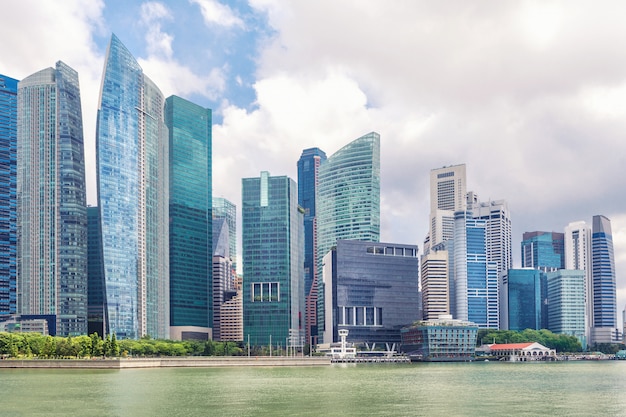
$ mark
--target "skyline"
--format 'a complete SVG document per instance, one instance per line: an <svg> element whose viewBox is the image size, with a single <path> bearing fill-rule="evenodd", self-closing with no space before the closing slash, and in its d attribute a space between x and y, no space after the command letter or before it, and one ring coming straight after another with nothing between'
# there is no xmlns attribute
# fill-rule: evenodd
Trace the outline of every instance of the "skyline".
<svg viewBox="0 0 626 417"><path fill-rule="evenodd" d="M296 163L303 149L317 146L330 155L346 144L372 130L381 134L381 240L422 245L428 230L428 184L430 169L462 163L467 164L467 190L476 192L481 200L506 199L512 216L514 267L520 266L521 233L538 230L562 232L568 223L603 215L611 219L615 249L618 318L626 305L626 204L619 191L625 189L617 172L626 157L626 142L621 137L626 119L626 63L617 46L626 35L618 2L530 2L484 6L455 1L441 3L401 2L392 11L376 1L351 4L288 2L265 0L218 2L206 0L175 2L70 1L59 4L33 0L11 5L11 17L0 29L5 41L0 47L0 73L21 80L61 59L79 72L87 162L88 202L95 205L95 124L106 46L115 32L166 97L173 93L214 111L213 195L225 197L241 208L241 178L258 176L260 171L297 178Z"/></svg>

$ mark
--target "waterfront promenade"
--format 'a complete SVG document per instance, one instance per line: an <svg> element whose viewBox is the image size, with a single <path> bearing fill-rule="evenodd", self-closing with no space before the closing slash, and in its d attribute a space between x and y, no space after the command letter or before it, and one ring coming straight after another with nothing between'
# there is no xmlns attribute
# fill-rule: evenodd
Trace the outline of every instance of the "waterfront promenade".
<svg viewBox="0 0 626 417"><path fill-rule="evenodd" d="M128 358L94 359L12 359L0 360L0 368L49 369L126 369L149 368L201 368L222 367L287 366L326 366L331 364L331 359L327 357L163 357L159 358Z"/></svg>

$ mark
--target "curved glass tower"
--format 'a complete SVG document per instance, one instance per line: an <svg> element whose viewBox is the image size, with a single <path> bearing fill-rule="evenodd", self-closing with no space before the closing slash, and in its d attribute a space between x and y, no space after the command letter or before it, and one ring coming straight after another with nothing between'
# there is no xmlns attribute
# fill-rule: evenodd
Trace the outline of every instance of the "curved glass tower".
<svg viewBox="0 0 626 417"><path fill-rule="evenodd" d="M317 235L317 250L316 254L318 293L318 307L317 311L318 335L324 332L324 291L321 276L323 258L339 239L379 242L380 230L380 134L371 132L353 141L336 152L320 165L319 172L319 180L316 197Z"/></svg>
<svg viewBox="0 0 626 417"><path fill-rule="evenodd" d="M78 73L62 62L58 62L55 68L47 68L28 77L18 84L17 164L18 226L18 313L32 315L56 315L56 334L60 336L87 334L87 219L82 117Z"/></svg>
<svg viewBox="0 0 626 417"><path fill-rule="evenodd" d="M118 338L135 338L145 335L160 338L169 337L169 277L167 179L167 130L164 123L164 98L160 90L144 74L134 58L114 34L108 48L100 95L96 141L98 196L102 242L102 264L105 288L105 331L116 334Z"/></svg>
<svg viewBox="0 0 626 417"><path fill-rule="evenodd" d="M592 251L591 255L592 267L593 315L592 326L595 328L605 328L610 334L602 338L597 335L596 339L604 339L599 342L612 343L610 333L617 328L616 285L616 280L614 254L611 225L610 221L607 217L600 215L595 215L592 221Z"/></svg>

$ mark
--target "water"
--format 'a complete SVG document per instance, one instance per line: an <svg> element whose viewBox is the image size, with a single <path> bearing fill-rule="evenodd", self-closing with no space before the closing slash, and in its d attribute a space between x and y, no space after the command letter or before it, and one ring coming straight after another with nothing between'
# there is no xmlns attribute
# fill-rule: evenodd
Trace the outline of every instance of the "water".
<svg viewBox="0 0 626 417"><path fill-rule="evenodd" d="M280 367L106 370L24 370L0 369L0 416L325 416L626 416L626 361L601 361L597 362L529 363L463 363L429 364L334 365L327 367Z"/></svg>

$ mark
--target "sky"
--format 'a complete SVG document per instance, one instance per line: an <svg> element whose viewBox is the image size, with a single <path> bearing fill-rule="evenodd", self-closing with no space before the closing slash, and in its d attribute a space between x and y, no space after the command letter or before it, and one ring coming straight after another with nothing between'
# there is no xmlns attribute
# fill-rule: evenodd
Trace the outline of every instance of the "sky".
<svg viewBox="0 0 626 417"><path fill-rule="evenodd" d="M303 149L317 146L330 155L353 140L373 130L381 134L381 241L416 244L421 248L428 229L430 169L462 163L467 165L468 188L484 200L507 199L512 216L514 267L520 267L520 242L523 231L562 231L568 223L603 214L612 220L617 277L618 322L626 305L626 179L621 173L626 165L626 57L622 48L626 39L626 8L620 0L527 1L507 2L451 0L397 0L392 3L375 0L231 0L184 0L152 1L128 0L21 0L4 6L0 35L0 73L20 80L61 60L79 72L87 163L88 203L96 205L95 168L95 126L104 59L111 34L115 33L137 59L145 74L160 87L165 96L175 94L213 110L213 195L230 199L240 208L242 178L259 176L260 170L297 179L296 163Z"/></svg>

